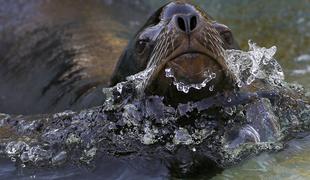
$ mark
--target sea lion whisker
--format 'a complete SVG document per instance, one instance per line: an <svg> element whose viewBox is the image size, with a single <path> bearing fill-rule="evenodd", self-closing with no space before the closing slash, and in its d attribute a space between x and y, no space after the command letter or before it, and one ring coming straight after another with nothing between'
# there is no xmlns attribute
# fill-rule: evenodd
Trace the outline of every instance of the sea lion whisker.
<svg viewBox="0 0 310 180"><path fill-rule="evenodd" d="M156 53L156 59L154 60L156 60L155 64L158 64L159 60L160 62L160 58L162 55L162 53L164 46L165 43L163 42L161 42L159 46L160 46L157 52Z"/></svg>

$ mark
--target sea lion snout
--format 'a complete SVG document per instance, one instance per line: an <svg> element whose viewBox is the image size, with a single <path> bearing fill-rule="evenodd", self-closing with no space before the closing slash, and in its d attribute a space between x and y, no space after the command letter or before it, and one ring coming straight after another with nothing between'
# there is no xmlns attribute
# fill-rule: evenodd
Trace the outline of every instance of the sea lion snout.
<svg viewBox="0 0 310 180"><path fill-rule="evenodd" d="M131 41L121 57L116 68L111 81L113 85L125 79L126 76L139 72L146 68L151 68L153 69L145 84L145 94L152 94L161 95L165 97L167 101L174 101L178 102L190 100L194 101L202 98L211 96L226 89L230 89L233 85L230 74L225 61L225 49L238 49L233 37L231 31L228 27L217 22L210 16L206 12L191 4L183 2L175 1L168 4L157 10L149 19L141 30L136 34L135 38ZM180 84L189 87L188 89L180 88Z"/></svg>

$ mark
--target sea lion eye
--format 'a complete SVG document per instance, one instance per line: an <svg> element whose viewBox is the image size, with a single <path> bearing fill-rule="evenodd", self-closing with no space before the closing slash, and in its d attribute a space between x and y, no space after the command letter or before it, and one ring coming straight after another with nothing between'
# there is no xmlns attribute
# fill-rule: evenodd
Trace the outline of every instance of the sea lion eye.
<svg viewBox="0 0 310 180"><path fill-rule="evenodd" d="M144 53L145 50L148 45L149 41L148 39L141 39L143 40L138 40L136 44L136 51L138 55L139 53L139 55Z"/></svg>

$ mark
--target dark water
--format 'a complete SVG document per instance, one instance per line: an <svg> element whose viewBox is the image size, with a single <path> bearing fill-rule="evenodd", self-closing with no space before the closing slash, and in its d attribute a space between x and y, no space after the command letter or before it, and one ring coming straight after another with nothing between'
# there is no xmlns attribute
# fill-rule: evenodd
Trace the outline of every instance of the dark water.
<svg viewBox="0 0 310 180"><path fill-rule="evenodd" d="M276 45L278 49L276 56L283 68L288 81L302 84L306 88L310 89L310 0L293 1L263 0L259 1L243 0L216 0L200 1L194 1L203 8L218 21L227 25L232 29L243 50L247 48L247 39L252 39L261 46L269 47ZM96 51L92 53L106 57L107 53L112 61L116 61L126 43L135 33L153 11L166 2L162 0L142 1L136 0L132 1L94 0L86 3L79 1L49 1L29 1L26 6L24 1L3 1L0 7L0 32L6 32L1 34L1 41L0 52L6 52L5 39L16 38L25 31L33 29L41 23L55 24L64 22L69 18L76 18L84 23L87 31L93 31L101 36L90 37L92 39L103 38L104 44L114 48L112 53ZM164 179L170 176L167 169L159 162L151 162L141 163L141 161L132 160L124 162L104 156L95 166L85 167L70 166L51 169L37 169L17 167L9 160L0 159L0 179ZM239 166L230 168L213 178L218 179L310 179L310 158L310 146L308 137L291 141L283 152L270 154L266 153L247 161ZM45 13L54 18L46 19ZM14 32L6 30L14 27ZM38 6L41 11L34 11ZM84 42L83 38L76 41ZM5 28L1 24L6 24Z"/></svg>

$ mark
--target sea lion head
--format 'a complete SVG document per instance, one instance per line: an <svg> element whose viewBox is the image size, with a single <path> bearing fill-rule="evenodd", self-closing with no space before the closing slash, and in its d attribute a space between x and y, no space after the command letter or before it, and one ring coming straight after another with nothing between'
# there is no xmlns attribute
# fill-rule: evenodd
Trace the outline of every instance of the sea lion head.
<svg viewBox="0 0 310 180"><path fill-rule="evenodd" d="M217 22L201 9L191 4L177 1L169 3L158 10L153 14L129 44L119 61L112 79L112 84L122 81L126 76L131 75L150 67L155 67L153 72L147 83L145 92L151 94L164 95L168 101L180 102L191 100L196 100L213 95L215 93L232 87L231 76L224 59L225 49L239 49L230 29L226 26Z"/></svg>

